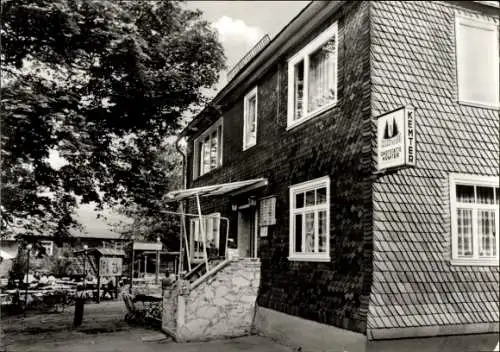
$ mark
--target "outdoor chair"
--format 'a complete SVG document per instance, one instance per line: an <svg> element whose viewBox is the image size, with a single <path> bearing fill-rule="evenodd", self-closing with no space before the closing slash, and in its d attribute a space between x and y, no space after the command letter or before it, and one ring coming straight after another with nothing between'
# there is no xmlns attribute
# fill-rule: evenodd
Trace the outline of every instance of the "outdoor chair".
<svg viewBox="0 0 500 352"><path fill-rule="evenodd" d="M126 322L130 322L139 320L143 320L144 312L136 308L135 304L134 304L132 296L128 293L123 291L122 296L127 309L127 313L125 316L125 320Z"/></svg>

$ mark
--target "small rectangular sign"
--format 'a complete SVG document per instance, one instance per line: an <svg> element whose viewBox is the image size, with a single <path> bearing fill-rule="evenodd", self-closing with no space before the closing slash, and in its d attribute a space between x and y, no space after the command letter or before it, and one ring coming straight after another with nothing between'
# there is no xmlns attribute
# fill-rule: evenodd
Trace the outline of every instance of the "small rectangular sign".
<svg viewBox="0 0 500 352"><path fill-rule="evenodd" d="M415 137L416 127L413 108L409 107L403 107L393 111L382 115L377 118L377 169L380 170L405 166L414 166L416 161L416 148Z"/></svg>
<svg viewBox="0 0 500 352"><path fill-rule="evenodd" d="M102 257L100 258L99 267L99 274L101 277L104 276L121 276L122 274L122 258L120 257Z"/></svg>
<svg viewBox="0 0 500 352"><path fill-rule="evenodd" d="M273 196L260 199L260 205L259 220L260 226L267 226L276 224L276 197Z"/></svg>
<svg viewBox="0 0 500 352"><path fill-rule="evenodd" d="M260 229L260 237L267 237L268 235L268 227L266 226L261 226Z"/></svg>

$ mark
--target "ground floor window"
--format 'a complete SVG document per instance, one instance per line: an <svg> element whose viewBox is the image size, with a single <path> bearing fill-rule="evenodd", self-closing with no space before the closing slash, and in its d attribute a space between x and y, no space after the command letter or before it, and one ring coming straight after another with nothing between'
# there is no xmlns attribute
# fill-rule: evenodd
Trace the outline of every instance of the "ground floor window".
<svg viewBox="0 0 500 352"><path fill-rule="evenodd" d="M329 192L330 182L329 177L325 177L294 185L290 187L290 245L289 260L317 261L330 261L329 240L330 198Z"/></svg>
<svg viewBox="0 0 500 352"><path fill-rule="evenodd" d="M451 241L452 251L452 264L473 265L499 265L499 181L498 177L489 177L473 175L453 174L450 177L450 196L452 231Z"/></svg>

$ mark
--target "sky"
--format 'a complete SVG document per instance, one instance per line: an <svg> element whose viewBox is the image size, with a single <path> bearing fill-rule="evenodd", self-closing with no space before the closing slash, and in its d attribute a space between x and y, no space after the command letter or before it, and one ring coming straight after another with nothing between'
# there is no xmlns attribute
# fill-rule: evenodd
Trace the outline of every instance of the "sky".
<svg viewBox="0 0 500 352"><path fill-rule="evenodd" d="M225 51L227 71L221 73L220 79L215 91L209 95L214 95L227 83L226 72L232 68L264 35L268 34L271 39L283 29L310 1L234 1L187 1L184 6L188 9L200 9L203 13L203 18L208 21L217 33ZM80 205L76 216L84 226L84 232L89 234L108 233L111 229L110 224L124 219L108 211L103 212L107 220L98 219L93 204ZM61 167L65 161L56 155L50 155L51 162Z"/></svg>
<svg viewBox="0 0 500 352"><path fill-rule="evenodd" d="M190 9L200 9L203 13L204 19L211 23L212 27L218 32L220 41L223 45L226 57L227 70L231 69L264 35L268 34L271 39L283 29L310 1L236 1L188 1L186 7ZM226 82L226 72L223 72L217 88L221 89Z"/></svg>

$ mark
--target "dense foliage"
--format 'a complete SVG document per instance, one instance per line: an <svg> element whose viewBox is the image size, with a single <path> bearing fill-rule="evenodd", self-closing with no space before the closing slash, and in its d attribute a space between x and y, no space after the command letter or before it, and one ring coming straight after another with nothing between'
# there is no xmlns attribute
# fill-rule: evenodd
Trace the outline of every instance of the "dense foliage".
<svg viewBox="0 0 500 352"><path fill-rule="evenodd" d="M3 0L1 7L1 49L2 71L1 104L1 202L2 235L21 232L31 234L51 232L63 238L75 223L73 213L78 198L82 203L95 202L99 205L107 204L150 214L158 210L159 200L170 187L173 165L166 165L163 150L173 147L165 143L165 138L176 133L184 112L204 102L203 90L214 85L224 64L223 50L209 24L201 19L201 12L187 10L177 1L57 0ZM54 151L65 159L63 167L55 167L48 159Z"/></svg>

